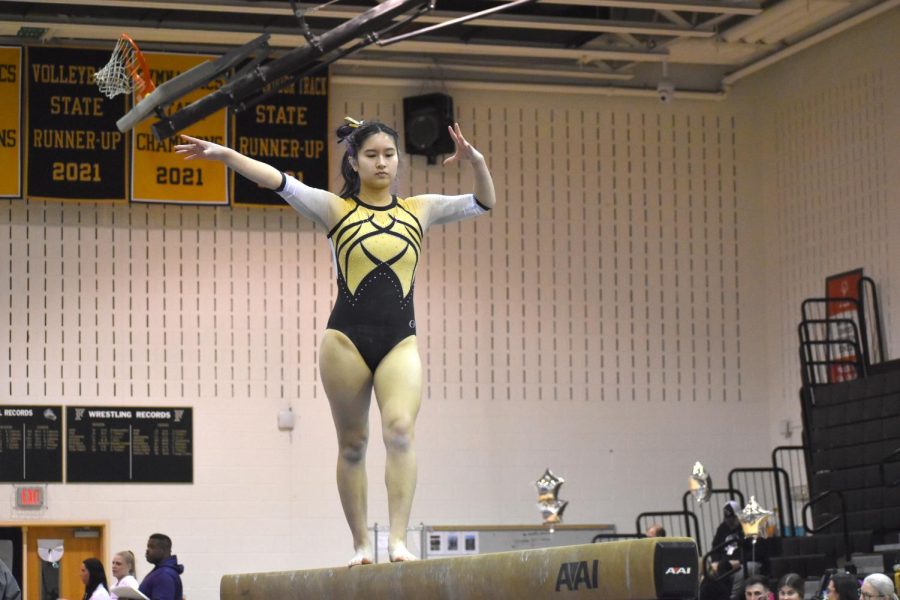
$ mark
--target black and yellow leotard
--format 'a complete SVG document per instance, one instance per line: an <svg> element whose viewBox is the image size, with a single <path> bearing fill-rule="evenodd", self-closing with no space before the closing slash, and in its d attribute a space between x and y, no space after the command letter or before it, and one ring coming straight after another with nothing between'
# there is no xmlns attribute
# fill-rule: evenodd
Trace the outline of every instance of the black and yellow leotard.
<svg viewBox="0 0 900 600"><path fill-rule="evenodd" d="M286 177L279 194L299 212L324 226L331 244L337 279L337 296L327 327L343 333L351 340L373 373L382 359L397 343L416 332L413 298L415 275L421 251L424 233L431 225L451 222L479 215L487 211L472 194L460 196L425 195L403 199L393 195L391 205L382 207L372 206L355 197L341 198L328 192L308 187L292 177Z"/></svg>

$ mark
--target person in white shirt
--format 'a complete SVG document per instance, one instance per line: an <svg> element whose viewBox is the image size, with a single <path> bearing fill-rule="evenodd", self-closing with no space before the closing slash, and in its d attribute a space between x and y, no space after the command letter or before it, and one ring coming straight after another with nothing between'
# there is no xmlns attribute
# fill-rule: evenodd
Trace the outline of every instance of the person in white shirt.
<svg viewBox="0 0 900 600"><path fill-rule="evenodd" d="M139 583L136 577L135 560L134 554L130 551L127 550L116 553L113 557L111 564L112 583L109 590L114 590L116 587L125 586L138 589ZM111 600L117 600L118 596L111 591L110 596Z"/></svg>
<svg viewBox="0 0 900 600"><path fill-rule="evenodd" d="M84 560L81 567L80 576L82 581L85 585L85 592L82 600L110 600L106 575L102 564L97 558L89 558Z"/></svg>

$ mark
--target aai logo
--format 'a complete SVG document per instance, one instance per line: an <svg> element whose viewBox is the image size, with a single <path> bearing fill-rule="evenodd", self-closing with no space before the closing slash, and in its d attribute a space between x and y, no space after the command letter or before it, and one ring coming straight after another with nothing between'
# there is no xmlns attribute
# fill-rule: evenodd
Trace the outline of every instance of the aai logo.
<svg viewBox="0 0 900 600"><path fill-rule="evenodd" d="M578 590L581 585L585 585L586 589L596 589L598 585L599 564L599 560L593 560L590 564L586 561L561 563L557 578L555 590L559 593L564 585L567 591Z"/></svg>
<svg viewBox="0 0 900 600"><path fill-rule="evenodd" d="M669 567L664 574L667 575L690 575L691 571L691 567Z"/></svg>

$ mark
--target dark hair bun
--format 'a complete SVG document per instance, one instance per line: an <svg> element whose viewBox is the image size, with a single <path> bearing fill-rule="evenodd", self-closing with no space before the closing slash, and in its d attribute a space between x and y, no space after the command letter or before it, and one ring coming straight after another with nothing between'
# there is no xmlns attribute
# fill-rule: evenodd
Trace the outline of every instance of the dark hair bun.
<svg viewBox="0 0 900 600"><path fill-rule="evenodd" d="M352 135L355 130L356 129L348 124L343 124L337 128L336 132L339 142L343 142Z"/></svg>

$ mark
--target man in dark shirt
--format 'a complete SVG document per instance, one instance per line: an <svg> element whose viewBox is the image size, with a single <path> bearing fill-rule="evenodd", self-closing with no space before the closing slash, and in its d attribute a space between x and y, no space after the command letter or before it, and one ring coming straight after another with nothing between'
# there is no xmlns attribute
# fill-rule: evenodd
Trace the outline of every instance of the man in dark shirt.
<svg viewBox="0 0 900 600"><path fill-rule="evenodd" d="M170 538L164 534L154 533L148 540L145 556L146 560L155 566L153 570L145 576L139 587L139 591L152 600L183 600L183 588L180 576L185 567L177 562L177 556L171 554L172 542Z"/></svg>

